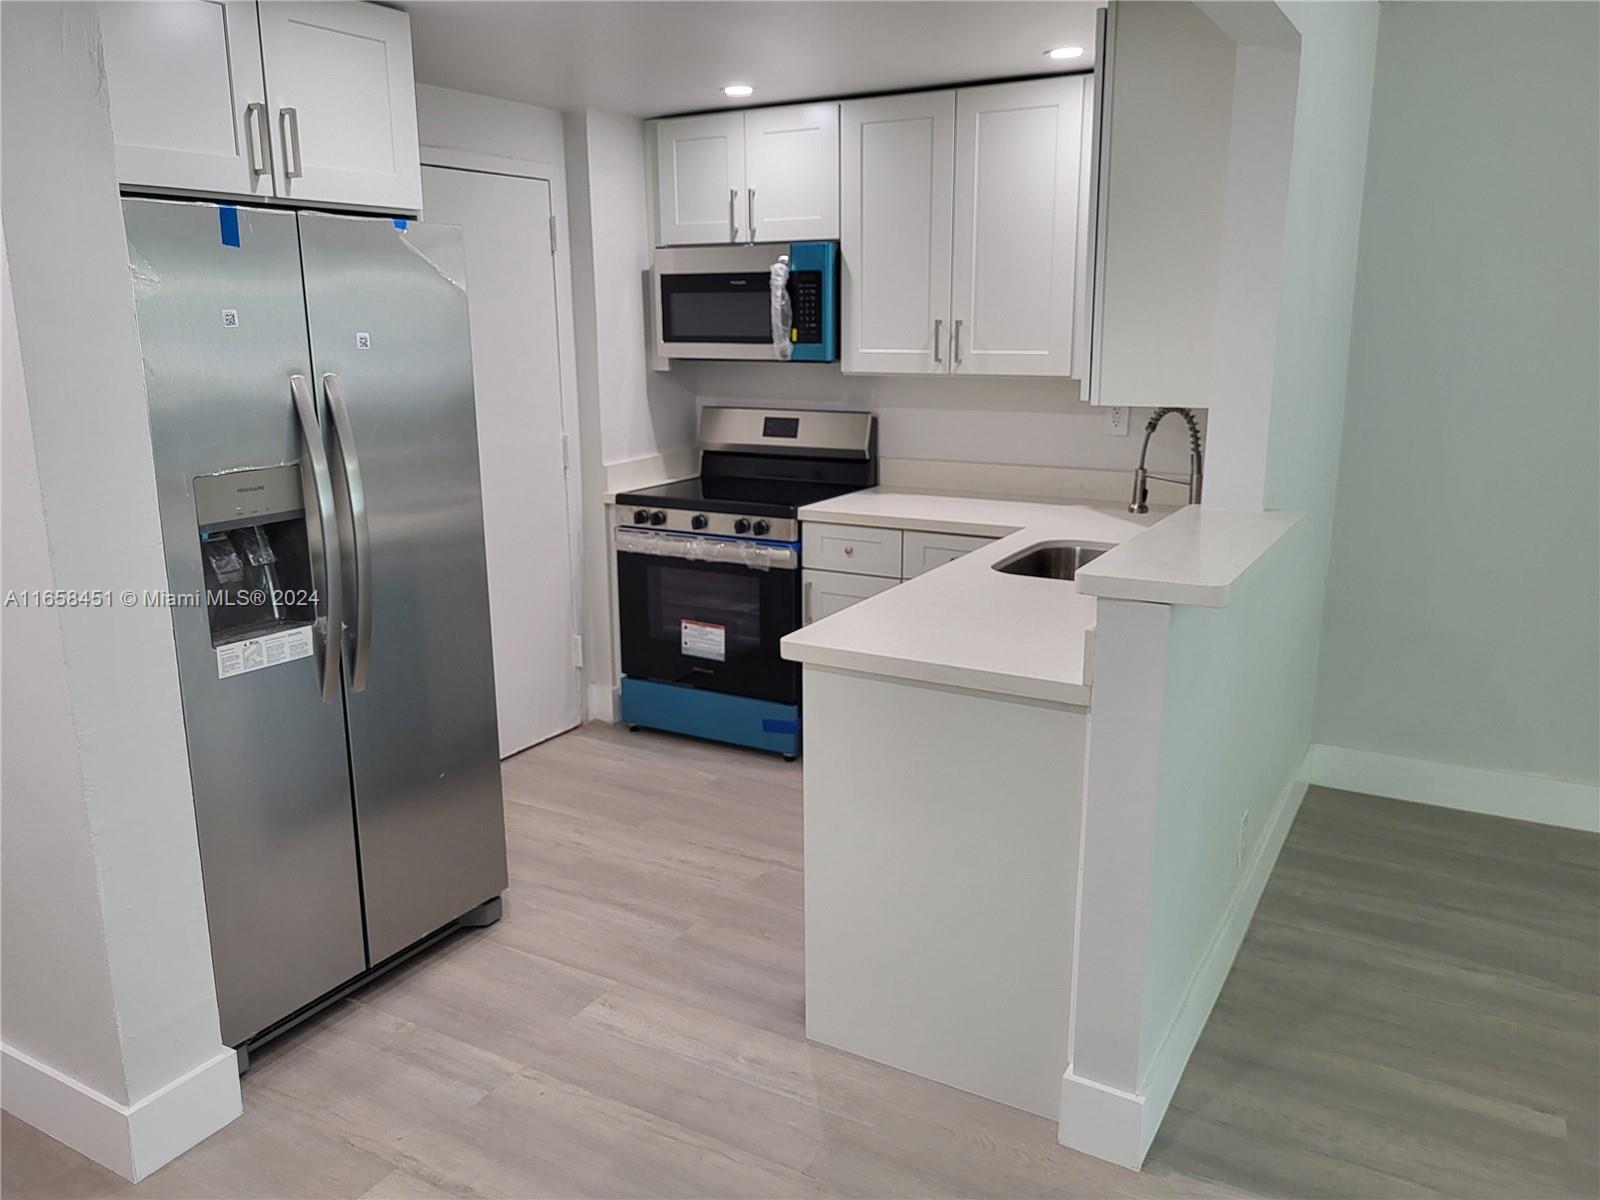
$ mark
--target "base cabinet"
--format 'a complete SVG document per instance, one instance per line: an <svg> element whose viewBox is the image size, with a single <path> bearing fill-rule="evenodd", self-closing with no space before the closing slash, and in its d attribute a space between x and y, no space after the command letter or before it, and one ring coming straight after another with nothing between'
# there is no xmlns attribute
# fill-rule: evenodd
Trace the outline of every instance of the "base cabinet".
<svg viewBox="0 0 1600 1200"><path fill-rule="evenodd" d="M804 569L802 573L802 624L809 624L843 610L865 599L891 589L899 583L900 579L847 574L833 571Z"/></svg>

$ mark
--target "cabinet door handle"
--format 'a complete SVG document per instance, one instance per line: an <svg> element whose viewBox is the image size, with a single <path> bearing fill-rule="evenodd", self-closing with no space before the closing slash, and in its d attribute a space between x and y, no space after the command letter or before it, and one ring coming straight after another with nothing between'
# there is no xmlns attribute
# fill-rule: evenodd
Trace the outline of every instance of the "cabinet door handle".
<svg viewBox="0 0 1600 1200"><path fill-rule="evenodd" d="M936 319L934 323L933 340L933 363L940 364L943 362L940 350L940 345L943 323L942 319Z"/></svg>
<svg viewBox="0 0 1600 1200"><path fill-rule="evenodd" d="M808 625L811 621L811 599L814 580L806 579L803 584L802 613L801 617L802 625Z"/></svg>
<svg viewBox="0 0 1600 1200"><path fill-rule="evenodd" d="M729 199L729 237L730 243L737 242L736 202L737 198L737 189L730 188Z"/></svg>
<svg viewBox="0 0 1600 1200"><path fill-rule="evenodd" d="M303 178L303 165L299 137L297 108L292 107L280 108L280 132L283 140L284 152L284 178Z"/></svg>
<svg viewBox="0 0 1600 1200"><path fill-rule="evenodd" d="M956 319L953 324L952 337L952 355L954 364L959 366L962 360L960 348L960 336L963 323L961 319Z"/></svg>
<svg viewBox="0 0 1600 1200"><path fill-rule="evenodd" d="M749 228L749 242L753 245L756 241L756 226L754 210L756 191L752 186L748 190L747 203L747 220Z"/></svg>
<svg viewBox="0 0 1600 1200"><path fill-rule="evenodd" d="M245 114L245 136L252 175L257 178L268 172L268 122L265 103L253 102L246 105Z"/></svg>

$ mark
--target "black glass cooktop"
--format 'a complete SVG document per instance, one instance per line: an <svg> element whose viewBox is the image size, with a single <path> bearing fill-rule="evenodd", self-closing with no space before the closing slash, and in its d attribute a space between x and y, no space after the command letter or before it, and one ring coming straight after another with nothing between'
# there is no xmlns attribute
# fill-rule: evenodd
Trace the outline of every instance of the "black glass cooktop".
<svg viewBox="0 0 1600 1200"><path fill-rule="evenodd" d="M631 506L685 509L708 512L739 513L757 516L794 517L796 508L860 489L861 485L815 481L699 477L617 495L616 502L619 507Z"/></svg>

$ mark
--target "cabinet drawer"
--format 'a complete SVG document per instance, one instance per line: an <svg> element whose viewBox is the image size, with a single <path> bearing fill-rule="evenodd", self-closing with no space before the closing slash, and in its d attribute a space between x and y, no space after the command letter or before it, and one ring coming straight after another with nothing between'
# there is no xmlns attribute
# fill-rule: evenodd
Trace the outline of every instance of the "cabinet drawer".
<svg viewBox="0 0 1600 1200"><path fill-rule="evenodd" d="M961 556L988 543L993 539L983 537L908 531L903 534L902 577L910 579Z"/></svg>
<svg viewBox="0 0 1600 1200"><path fill-rule="evenodd" d="M805 522L802 527L802 564L810 568L893 578L898 580L901 576L902 534L899 530Z"/></svg>
<svg viewBox="0 0 1600 1200"><path fill-rule="evenodd" d="M808 624L842 610L860 601L888 590L897 585L897 579L804 569L802 573L802 623Z"/></svg>

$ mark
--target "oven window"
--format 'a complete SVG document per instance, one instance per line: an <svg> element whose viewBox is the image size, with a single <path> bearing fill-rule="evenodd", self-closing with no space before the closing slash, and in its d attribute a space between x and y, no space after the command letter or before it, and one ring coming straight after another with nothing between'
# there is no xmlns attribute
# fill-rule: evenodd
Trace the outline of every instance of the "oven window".
<svg viewBox="0 0 1600 1200"><path fill-rule="evenodd" d="M685 621L722 627L726 658L759 650L761 643L761 608L760 581L753 571L739 575L713 574L691 568L663 565L652 567L654 578L647 590L651 636L678 645Z"/></svg>
<svg viewBox="0 0 1600 1200"><path fill-rule="evenodd" d="M664 275L660 278L663 324L663 339L667 342L760 344L771 340L769 277L763 273L746 274Z"/></svg>

